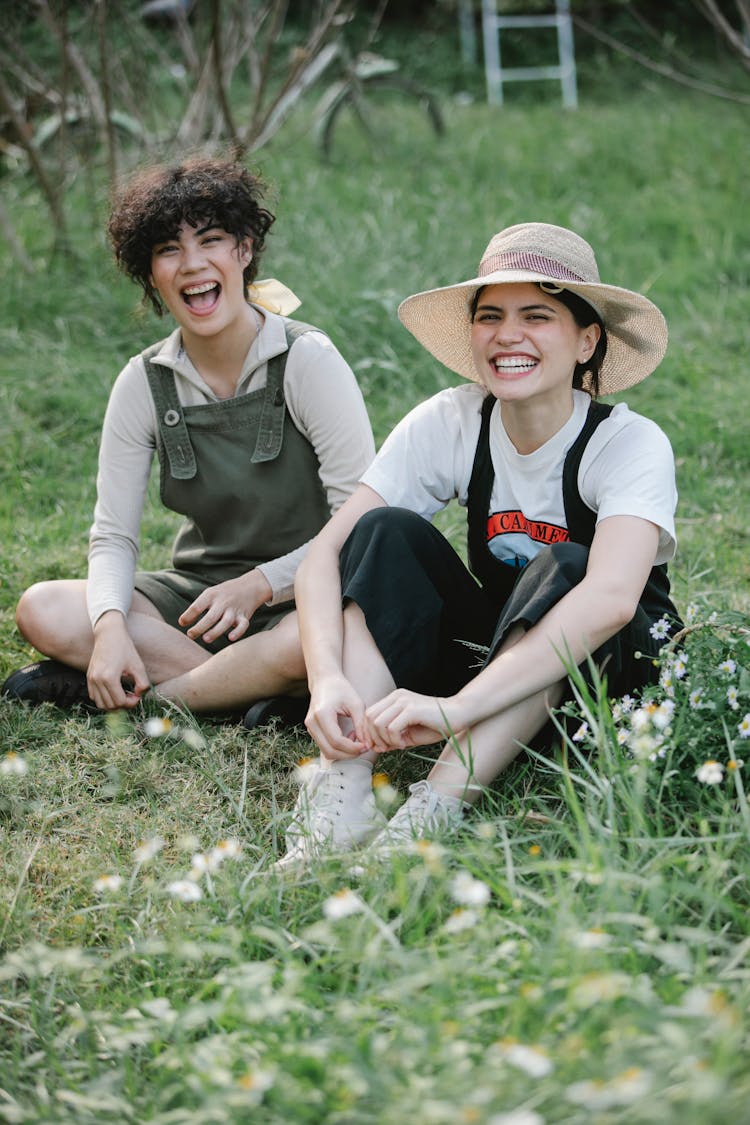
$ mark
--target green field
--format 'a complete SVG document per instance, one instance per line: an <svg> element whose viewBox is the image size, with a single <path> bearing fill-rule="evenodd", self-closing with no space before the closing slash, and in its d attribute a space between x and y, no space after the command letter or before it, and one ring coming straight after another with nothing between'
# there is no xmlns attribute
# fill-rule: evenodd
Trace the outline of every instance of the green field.
<svg viewBox="0 0 750 1125"><path fill-rule="evenodd" d="M448 135L436 141L416 111L395 107L388 136L374 151L355 130L340 133L332 164L321 163L304 113L294 118L255 162L273 187L277 219L261 273L286 281L303 300L298 316L325 329L351 363L365 393L378 443L408 408L452 381L397 322L396 304L410 292L470 277L492 232L517 221L540 220L571 226L593 242L604 280L647 292L670 323L670 348L658 373L626 395L630 406L653 417L671 437L678 466L680 549L671 571L678 606L697 627L677 646L651 703L625 715L601 698L581 698L581 734L522 761L488 793L458 839L374 864L364 855L341 857L284 877L269 871L295 794L294 763L312 751L308 740L272 730L251 733L173 713L170 734L148 738L142 714L90 718L0 703L0 1122L333 1123L532 1125L556 1122L672 1122L688 1125L750 1121L750 865L742 747L750 762L750 563L746 344L750 286L750 181L747 175L748 109L642 77L596 73L584 84L579 111L564 113L553 99L512 99L503 111L445 98ZM51 235L37 191L20 173L4 177L4 201L36 265L26 276L0 245L5 284L0 339L0 529L0 674L33 657L13 625L14 604L26 585L41 578L84 575L99 427L111 382L126 359L165 331L110 264L103 234L107 202L101 167L70 176L72 258L49 258ZM144 522L142 563L164 564L175 522L154 503ZM398 792L426 771L420 751L383 762ZM214 870L194 878L198 901L179 898L195 852ZM441 524L460 543L464 513L451 509ZM716 784L694 776L708 758L722 766ZM210 853L223 840L238 841L241 855Z"/></svg>

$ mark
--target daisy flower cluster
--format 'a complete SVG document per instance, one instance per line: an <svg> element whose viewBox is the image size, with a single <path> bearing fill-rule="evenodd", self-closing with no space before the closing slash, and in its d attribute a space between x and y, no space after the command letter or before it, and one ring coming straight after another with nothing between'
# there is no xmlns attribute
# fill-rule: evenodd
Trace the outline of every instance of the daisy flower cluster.
<svg viewBox="0 0 750 1125"><path fill-rule="evenodd" d="M716 612L702 619L696 606L688 606L686 626L674 635L671 623L665 618L651 626L653 638L666 642L659 660L658 681L637 696L626 696L611 702L612 732L621 759L651 769L659 785L666 779L671 790L720 787L743 765L743 758L750 754L750 630L745 623L735 618L720 619ZM589 753L597 743L590 728L591 716L577 710L580 725L571 739Z"/></svg>

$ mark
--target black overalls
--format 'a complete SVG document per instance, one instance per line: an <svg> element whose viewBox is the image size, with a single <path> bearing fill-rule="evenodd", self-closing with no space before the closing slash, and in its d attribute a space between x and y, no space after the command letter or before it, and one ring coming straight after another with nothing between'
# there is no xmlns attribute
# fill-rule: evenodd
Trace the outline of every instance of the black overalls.
<svg viewBox="0 0 750 1125"><path fill-rule="evenodd" d="M588 440L612 408L592 401L584 426L565 458L562 485L569 541L546 546L521 570L498 560L489 549L485 532L494 477L489 444L490 417L497 400L490 396L483 402L481 426L468 493L468 541L470 566L480 586L442 534L424 518L404 508L388 507L371 510L358 522L341 552L342 597L361 606L369 629L397 685L431 695L453 695L494 657L511 627L518 622L531 627L584 578L595 527L595 514L582 502L577 485L578 470ZM633 620L592 655L595 663L607 676L609 695L621 695L654 680L657 672L652 660L662 643L651 636L650 626L664 615L677 620L677 611L670 600L666 566L654 567ZM591 676L586 662L580 669L587 680Z"/></svg>

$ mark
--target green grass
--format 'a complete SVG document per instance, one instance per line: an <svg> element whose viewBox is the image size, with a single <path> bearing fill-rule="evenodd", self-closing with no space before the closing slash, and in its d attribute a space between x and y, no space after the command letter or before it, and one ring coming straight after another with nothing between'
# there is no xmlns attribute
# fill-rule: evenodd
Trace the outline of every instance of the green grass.
<svg viewBox="0 0 750 1125"><path fill-rule="evenodd" d="M339 137L333 164L320 164L305 119L294 119L258 162L276 190L277 221L262 272L280 277L304 299L298 316L325 327L358 372L379 442L407 408L453 380L400 328L394 311L405 294L471 275L491 233L512 222L536 218L574 226L596 246L603 279L649 292L670 324L671 347L660 371L626 398L669 432L678 461L680 553L671 570L680 609L697 602L701 621L717 610L719 622L684 639L689 674L676 684L675 711L664 731L647 710L635 750L633 721L583 693L576 721L587 721L587 734L518 763L489 793L457 842L380 862L348 856L284 878L267 872L294 797L293 763L311 747L287 732L253 733L174 715L173 734L148 739L140 715L106 721L0 704L0 943L0 1121L77 1122L449 1123L547 1122L667 1122L701 1125L748 1119L748 814L743 785L741 721L750 708L750 669L746 636L749 583L745 339L750 258L748 181L738 155L746 148L747 110L655 85L632 89L616 74L610 98L602 81L573 115L543 101L504 109L446 104L449 133L438 143L405 108L395 112L390 139L373 153L354 132ZM98 174L71 182L73 261L46 261L51 240L33 184L8 177L5 199L39 269L27 279L3 256L5 314L0 328L3 558L0 567L1 675L31 656L12 624L15 600L29 581L83 573L93 500L98 428L112 379L124 360L167 329L136 310L136 293L114 274L101 233L107 204ZM199 881L201 900L184 904L167 889L191 868L191 857L228 838L242 842L242 854ZM144 563L155 566L167 556L175 523L153 504L144 524ZM426 771L420 753L383 762L399 792ZM710 756L724 765L721 784L700 784L694 772ZM458 872L468 873L486 905L461 902ZM349 887L350 915L331 919L329 899ZM107 874L121 877L119 890L97 892L94 881ZM139 843L163 840L152 859L135 860ZM451 512L442 523L459 541L464 518ZM717 669L729 658L737 665L731 679ZM688 696L703 687L699 708Z"/></svg>

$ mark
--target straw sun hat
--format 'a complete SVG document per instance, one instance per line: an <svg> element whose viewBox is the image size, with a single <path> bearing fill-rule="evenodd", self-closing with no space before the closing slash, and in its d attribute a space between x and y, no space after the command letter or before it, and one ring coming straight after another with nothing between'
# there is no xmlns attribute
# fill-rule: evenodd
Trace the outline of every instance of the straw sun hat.
<svg viewBox="0 0 750 1125"><path fill-rule="evenodd" d="M593 250L583 238L564 228L542 223L527 223L509 227L493 237L483 255L477 277L457 284L417 293L405 299L398 309L400 319L418 341L449 369L469 379L478 380L471 349L471 302L479 287L512 283L542 283L551 295L563 288L578 294L596 310L606 328L608 345L599 380L599 393L605 395L620 391L645 379L663 359L667 343L667 325L659 309L644 296L626 289L601 283Z"/></svg>

